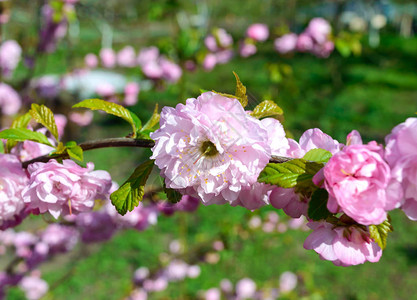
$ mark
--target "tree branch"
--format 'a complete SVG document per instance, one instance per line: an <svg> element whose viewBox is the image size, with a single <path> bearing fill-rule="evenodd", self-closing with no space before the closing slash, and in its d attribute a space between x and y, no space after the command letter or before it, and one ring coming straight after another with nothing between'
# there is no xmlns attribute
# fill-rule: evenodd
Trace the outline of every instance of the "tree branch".
<svg viewBox="0 0 417 300"><path fill-rule="evenodd" d="M122 138L110 138L106 139L91 141L79 144L80 147L85 151L102 148L119 147L131 147L148 148L152 148L155 144L154 140L144 139ZM27 168L31 164L37 162L47 162L52 159L61 159L70 158L66 152L62 154L54 155L46 155L40 156L28 161L22 163L23 168ZM271 163L283 163L292 160L292 158L285 157L279 156L272 156L270 160Z"/></svg>

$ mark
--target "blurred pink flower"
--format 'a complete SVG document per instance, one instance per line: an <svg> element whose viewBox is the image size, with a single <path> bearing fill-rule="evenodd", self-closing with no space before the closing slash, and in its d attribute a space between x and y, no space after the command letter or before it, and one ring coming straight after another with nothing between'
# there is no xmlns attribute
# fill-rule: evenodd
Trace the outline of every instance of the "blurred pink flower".
<svg viewBox="0 0 417 300"><path fill-rule="evenodd" d="M100 96L103 97L108 97L113 96L116 92L115 86L110 83L106 82L103 82L96 86L95 92Z"/></svg>
<svg viewBox="0 0 417 300"><path fill-rule="evenodd" d="M142 65L142 70L145 76L151 79L161 79L164 74L164 72L160 64L156 61L151 60L151 61L148 62Z"/></svg>
<svg viewBox="0 0 417 300"><path fill-rule="evenodd" d="M181 193L200 198L206 204L221 204L234 201L238 198L240 190L245 187L249 187L256 182L259 174L269 161L270 153L270 147L266 144L267 134L260 121L248 115L237 100L229 98L210 92L205 92L196 99L192 98L187 100L186 105L178 104L175 109L170 107L164 107L161 114L160 129L151 134L156 143L152 149L153 153L152 158L161 170L161 175L165 178L167 187L179 190Z"/></svg>
<svg viewBox="0 0 417 300"><path fill-rule="evenodd" d="M76 244L77 244L79 235L78 236L78 231L74 228L70 226L66 226L58 224L51 224L42 232L41 239L42 242L48 245L50 253L64 253L69 251L73 249Z"/></svg>
<svg viewBox="0 0 417 300"><path fill-rule="evenodd" d="M93 112L89 110L85 110L87 111L79 112L71 112L69 115L69 119L74 123L80 126L86 126L90 124L92 122L93 118Z"/></svg>
<svg viewBox="0 0 417 300"><path fill-rule="evenodd" d="M236 292L237 296L241 299L253 298L254 294L255 296L256 288L256 284L252 279L248 278L244 278L240 280L239 280L236 285Z"/></svg>
<svg viewBox="0 0 417 300"><path fill-rule="evenodd" d="M218 48L216 38L212 35L208 35L205 39L204 41L205 45L209 51L214 52L218 51Z"/></svg>
<svg viewBox="0 0 417 300"><path fill-rule="evenodd" d="M154 61L156 61L159 57L159 50L157 47L151 46L153 47L143 48L139 53L137 59L137 63L142 67L149 62Z"/></svg>
<svg viewBox="0 0 417 300"><path fill-rule="evenodd" d="M80 232L81 236L81 240L85 243L93 243L106 241L110 239L116 231L116 225L113 221L110 215L103 211L94 211L92 212L82 213L78 215L76 219L76 223L77 227Z"/></svg>
<svg viewBox="0 0 417 300"><path fill-rule="evenodd" d="M405 201L401 208L410 220L417 220L417 118L408 118L406 121L394 127L391 133L385 138L386 144L386 150L385 157L392 170L391 172L396 181L398 181L401 185Z"/></svg>
<svg viewBox="0 0 417 300"><path fill-rule="evenodd" d="M314 42L311 36L305 33L303 33L298 36L296 47L298 51L303 52L311 51L313 48Z"/></svg>
<svg viewBox="0 0 417 300"><path fill-rule="evenodd" d="M309 23L309 24L305 31L308 34L319 44L323 44L328 38L332 30L332 29L328 21L322 18L313 18Z"/></svg>
<svg viewBox="0 0 417 300"><path fill-rule="evenodd" d="M130 82L128 83L127 83L124 89L125 95L123 102L125 105L130 106L134 105L136 104L138 100L138 96L140 91L140 86L138 83L134 82Z"/></svg>
<svg viewBox="0 0 417 300"><path fill-rule="evenodd" d="M255 45L250 43L247 43L243 42L240 46L239 52L240 56L244 57L248 57L254 55L257 51L257 49Z"/></svg>
<svg viewBox="0 0 417 300"><path fill-rule="evenodd" d="M181 78L182 74L182 70L180 66L171 61L167 59L162 57L159 62L160 65L163 73L163 78L169 82L174 83L178 81Z"/></svg>
<svg viewBox="0 0 417 300"><path fill-rule="evenodd" d="M246 36L256 41L261 42L262 42L268 39L269 35L269 30L267 25L266 24L256 23L251 25L250 25L246 32Z"/></svg>
<svg viewBox="0 0 417 300"><path fill-rule="evenodd" d="M288 188L275 187L270 194L270 202L272 206L278 209L282 209L287 215L293 218L298 218L303 215L307 215L308 205L309 199L302 195L297 193L292 188Z"/></svg>
<svg viewBox="0 0 417 300"><path fill-rule="evenodd" d="M0 66L3 76L10 77L10 76L17 66L21 58L22 50L19 44L14 40L5 40L0 46Z"/></svg>
<svg viewBox="0 0 417 300"><path fill-rule="evenodd" d="M24 291L25 295L28 300L37 300L43 297L47 292L49 288L47 282L42 279L38 276L34 275L29 275L31 276L25 276L19 284L19 287Z"/></svg>
<svg viewBox="0 0 417 300"><path fill-rule="evenodd" d="M120 50L117 54L117 62L119 66L126 67L135 67L137 62L136 55L134 48L131 46L125 46L124 48Z"/></svg>
<svg viewBox="0 0 417 300"><path fill-rule="evenodd" d="M113 49L109 48L102 48L100 51L99 55L100 57L102 66L106 68L111 68L115 67L116 63L116 54Z"/></svg>
<svg viewBox="0 0 417 300"><path fill-rule="evenodd" d="M228 62L233 58L234 54L233 50L229 49L224 49L226 50L222 50L215 53L217 63L220 64L224 64Z"/></svg>
<svg viewBox="0 0 417 300"><path fill-rule="evenodd" d="M87 67L92 69L97 67L98 65L98 59L96 55L92 53L90 53L86 55L84 59L85 64Z"/></svg>
<svg viewBox="0 0 417 300"><path fill-rule="evenodd" d="M212 70L215 67L217 63L217 59L216 55L212 53L208 53L205 57L202 66L203 64L203 68L207 71L208 71Z"/></svg>
<svg viewBox="0 0 417 300"><path fill-rule="evenodd" d="M67 119L65 115L61 114L55 114L54 116L58 131L58 132L60 138L63 136L66 124L67 124Z"/></svg>
<svg viewBox="0 0 417 300"><path fill-rule="evenodd" d="M310 222L308 225L313 231L307 238L304 243L304 248L308 250L314 249L319 254L321 259L332 261L336 266L348 266L362 264L367 261L374 262L378 262L382 254L382 250L374 241L370 239L368 232L358 226L342 227L336 227L332 224L322 221L320 222Z"/></svg>
<svg viewBox="0 0 417 300"><path fill-rule="evenodd" d="M221 294L219 289L217 288L211 288L205 292L205 300L221 300Z"/></svg>
<svg viewBox="0 0 417 300"><path fill-rule="evenodd" d="M295 289L295 288L297 285L297 276L293 273L289 271L285 271L287 272L282 273L280 277L280 285L279 289L281 293L286 293L290 292Z"/></svg>
<svg viewBox="0 0 417 300"><path fill-rule="evenodd" d="M274 44L276 52L277 51L282 54L285 54L294 51L296 48L298 37L297 35L293 33L289 33L284 35L279 38L275 39Z"/></svg>
<svg viewBox="0 0 417 300"><path fill-rule="evenodd" d="M21 97L20 96L12 87L7 84L0 82L0 105L2 113L6 115L13 115L17 113L21 107L22 103Z"/></svg>

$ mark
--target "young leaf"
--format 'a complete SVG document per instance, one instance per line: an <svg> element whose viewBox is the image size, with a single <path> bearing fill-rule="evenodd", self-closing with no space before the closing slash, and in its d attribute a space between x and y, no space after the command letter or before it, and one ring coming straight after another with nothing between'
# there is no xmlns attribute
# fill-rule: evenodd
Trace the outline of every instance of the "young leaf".
<svg viewBox="0 0 417 300"><path fill-rule="evenodd" d="M132 211L139 203L142 199L144 194L144 187L147 180L152 170L154 164L154 160L150 160L136 167L133 173L121 187L110 195L111 202L115 206L117 211L122 215L126 214L127 211Z"/></svg>
<svg viewBox="0 0 417 300"><path fill-rule="evenodd" d="M138 116L134 113L132 111L128 110L130 114L135 125L137 131L141 129L142 127L142 123Z"/></svg>
<svg viewBox="0 0 417 300"><path fill-rule="evenodd" d="M390 218L388 217L389 218L382 223L378 225L370 225L369 228L370 236L380 247L383 251L386 248L387 240L388 233L393 231L394 230L391 224L390 223Z"/></svg>
<svg viewBox="0 0 417 300"><path fill-rule="evenodd" d="M265 168L260 174L258 178L258 182L261 182L274 185L285 188L300 187L307 187L313 185L312 180L313 176L323 167L323 164L315 162L309 162L303 159L294 159L284 163L269 163Z"/></svg>
<svg viewBox="0 0 417 300"><path fill-rule="evenodd" d="M332 156L331 152L327 151L323 149L318 148L316 149L312 149L305 154L303 158L304 159L310 161L312 161L324 163L328 162L329 160Z"/></svg>
<svg viewBox="0 0 417 300"><path fill-rule="evenodd" d="M77 145L76 146L70 147L66 149L68 154L70 157L80 161L83 161L83 151L81 147Z"/></svg>
<svg viewBox="0 0 417 300"><path fill-rule="evenodd" d="M115 103L110 102L98 99L88 99L78 103L73 106L73 108L77 108L81 107L84 108L88 108L92 110L102 110L109 114L111 114L121 118L128 122L132 126L133 132L135 135L138 129L136 124L139 118L135 122L130 111L122 106Z"/></svg>
<svg viewBox="0 0 417 300"><path fill-rule="evenodd" d="M48 140L46 136L39 132L35 132L31 130L24 128L9 128L11 129L6 129L0 132L0 138L13 140L18 142L28 140L44 144L53 147L51 143Z"/></svg>
<svg viewBox="0 0 417 300"><path fill-rule="evenodd" d="M332 215L328 209L327 210L328 195L329 197L328 192L324 189L317 189L312 195L311 199L308 205L308 217L314 221L318 221L326 218Z"/></svg>
<svg viewBox="0 0 417 300"><path fill-rule="evenodd" d="M0 140L0 153L3 153L1 154L5 153L4 145L3 141Z"/></svg>
<svg viewBox="0 0 417 300"><path fill-rule="evenodd" d="M160 118L160 114L158 112L158 104L156 104L155 107L153 114L146 124L142 127L141 131L150 130L154 128L159 122Z"/></svg>
<svg viewBox="0 0 417 300"><path fill-rule="evenodd" d="M241 103L244 108L248 103L248 99L246 93L246 88L242 83L240 80L239 76L234 72L233 73L236 79L236 90L235 94L237 98Z"/></svg>
<svg viewBox="0 0 417 300"><path fill-rule="evenodd" d="M264 100L259 104L255 107L251 115L256 118L259 119L267 117L275 117L282 116L283 114L283 110L274 102L270 100Z"/></svg>
<svg viewBox="0 0 417 300"><path fill-rule="evenodd" d="M10 128L27 128L28 125L32 117L29 112L25 114L20 116L13 120L12 124L11 124ZM7 152L9 153L14 146L16 146L17 142L18 141L12 140L7 140L6 145Z"/></svg>
<svg viewBox="0 0 417 300"><path fill-rule="evenodd" d="M44 127L48 129L58 142L58 131L56 123L54 117L53 112L47 107L43 105L39 105L34 103L31 105L31 109L29 112L33 118L34 119L39 123L43 125Z"/></svg>

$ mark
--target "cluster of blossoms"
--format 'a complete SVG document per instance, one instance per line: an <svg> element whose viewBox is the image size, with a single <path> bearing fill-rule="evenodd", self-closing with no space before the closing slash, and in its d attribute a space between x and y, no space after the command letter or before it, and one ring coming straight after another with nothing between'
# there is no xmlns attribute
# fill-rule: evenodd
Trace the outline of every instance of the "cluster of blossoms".
<svg viewBox="0 0 417 300"><path fill-rule="evenodd" d="M208 51L202 63L203 68L208 71L212 70L217 64L224 64L231 60L234 54L232 49L233 41L232 37L225 29L221 28L215 28L210 35L209 35L204 39L204 43Z"/></svg>
<svg viewBox="0 0 417 300"><path fill-rule="evenodd" d="M244 57L248 57L254 55L257 51L256 43L259 42L263 42L267 40L269 36L269 30L267 24L256 23L249 26L246 32L246 37L240 44L239 52L240 56Z"/></svg>
<svg viewBox="0 0 417 300"><path fill-rule="evenodd" d="M91 53L86 55L85 60L86 66L91 69L97 67L100 61L102 67L110 69L115 67L130 68L140 67L144 75L148 78L156 81L159 80L164 80L171 83L177 82L182 76L182 68L172 61L161 55L158 48L153 46L154 47L143 48L137 55L135 49L131 46L126 46L116 53L112 48L104 48L100 50L99 58L94 54Z"/></svg>
<svg viewBox="0 0 417 300"><path fill-rule="evenodd" d="M19 63L21 59L22 50L19 44L14 40L7 40L2 42L0 46L0 67L2 76L10 77L15 69Z"/></svg>
<svg viewBox="0 0 417 300"><path fill-rule="evenodd" d="M160 169L168 187L201 200L205 205L229 203L233 206L239 205L251 210L269 204L294 218L304 216L311 222L307 225L314 230L303 246L307 249L314 249L324 259L331 260L334 264L346 266L378 261L383 251L370 236L369 226L382 224L387 218L387 212L396 208L402 208L410 218L415 218L416 184L414 160L417 148L415 141L417 118L411 118L394 129L392 134L387 137L387 151L375 142L363 144L359 132L353 131L348 135L346 145L340 143L318 129L307 130L298 141L286 138L283 127L277 119L267 118L258 120L245 111L239 101L211 92L205 92L197 98L188 99L186 104L178 104L176 108L164 107L161 114L160 128L151 135L155 142L152 158ZM325 149L333 155L313 179L316 188L326 189L329 195L326 208L335 216L317 222L310 219L307 213L312 194L292 188L288 189L257 182L258 176L273 156L285 156L291 158L301 158L312 149Z"/></svg>
<svg viewBox="0 0 417 300"><path fill-rule="evenodd" d="M238 281L234 287L232 282L230 280L226 279L221 280L220 284L220 288L212 288L206 291L200 291L201 299L209 300L232 299L238 300L251 299L259 300L264 299L278 299L282 295L287 295L296 288L298 280L296 275L289 271L282 273L279 279L279 287L275 288L263 288L259 289L254 281L249 278L244 278Z"/></svg>
<svg viewBox="0 0 417 300"><path fill-rule="evenodd" d="M313 18L310 22L304 32L298 35L294 33L289 33L277 38L274 42L275 48L279 53L284 54L296 51L301 52L308 52L320 57L326 58L331 54L334 49L334 43L329 39L332 31L331 25L323 18Z"/></svg>

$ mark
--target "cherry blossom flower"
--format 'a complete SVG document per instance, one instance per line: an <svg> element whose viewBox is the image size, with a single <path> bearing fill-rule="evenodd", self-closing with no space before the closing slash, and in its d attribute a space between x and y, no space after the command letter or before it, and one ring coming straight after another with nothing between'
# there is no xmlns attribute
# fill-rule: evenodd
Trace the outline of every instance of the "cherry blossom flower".
<svg viewBox="0 0 417 300"><path fill-rule="evenodd" d="M331 26L328 21L322 18L313 18L309 23L308 28L307 26L306 33L307 33L319 44L323 44L328 38L329 34L330 34L332 29Z"/></svg>
<svg viewBox="0 0 417 300"><path fill-rule="evenodd" d="M109 174L104 171L93 171L94 166L93 163L88 163L86 168L81 167L71 160L64 160L62 165L53 159L47 163L33 163L27 168L30 175L28 186L23 190L22 194L24 201L30 209L39 209L40 213L44 213L48 211L56 218L61 214L65 215L74 213L91 211L94 205L95 200L100 198L105 199L111 186L111 179Z"/></svg>
<svg viewBox="0 0 417 300"><path fill-rule="evenodd" d="M279 38L275 39L274 44L275 48L279 53L284 54L294 51L296 47L298 38L296 34L292 33L288 33L290 34L286 34Z"/></svg>
<svg viewBox="0 0 417 300"><path fill-rule="evenodd" d="M417 220L417 139L417 118L408 118L406 121L396 126L386 138L386 150L385 157L392 170L393 177L402 185L402 189L405 201L401 208L411 220Z"/></svg>
<svg viewBox="0 0 417 300"><path fill-rule="evenodd" d="M22 280L19 285L21 289L25 292L25 295L28 300L37 300L41 298L45 295L49 288L49 287L46 281L45 281L35 274L29 276L25 276Z"/></svg>
<svg viewBox="0 0 417 300"><path fill-rule="evenodd" d="M10 77L10 76L17 66L21 58L21 56L22 50L20 46L16 41L12 40L6 40L1 44L0 49L0 66L3 76Z"/></svg>
<svg viewBox="0 0 417 300"><path fill-rule="evenodd" d="M251 298L255 295L256 289L256 284L252 279L248 278L244 278L240 280L239 280L236 285L236 293L239 298L240 299L244 299Z"/></svg>
<svg viewBox="0 0 417 300"><path fill-rule="evenodd" d="M336 266L348 266L362 264L367 261L374 262L378 262L382 254L382 250L369 236L368 231L358 226L340 226L336 227L332 224L322 221L320 222L310 222L308 225L313 231L307 238L304 243L304 248L308 250L314 249L319 254L321 259L332 261Z"/></svg>
<svg viewBox="0 0 417 300"><path fill-rule="evenodd" d="M98 65L98 59L96 55L92 53L90 53L86 55L84 59L84 62L87 67L92 69L97 67Z"/></svg>
<svg viewBox="0 0 417 300"><path fill-rule="evenodd" d="M0 82L0 104L1 112L6 115L12 115L16 114L19 110L22 104L22 101L20 96L12 87L7 84Z"/></svg>
<svg viewBox="0 0 417 300"><path fill-rule="evenodd" d="M28 182L28 178L25 172L22 168L21 163L15 155L7 154L0 154L0 228L4 229L10 226L15 225L21 221L23 216L21 214L25 206L21 194L22 191Z"/></svg>
<svg viewBox="0 0 417 300"><path fill-rule="evenodd" d="M262 42L268 39L269 35L269 30L266 24L256 23L249 26L246 32L246 36L256 41L261 42Z"/></svg>
<svg viewBox="0 0 417 300"><path fill-rule="evenodd" d="M125 46L124 48L120 50L117 54L117 62L119 66L126 67L132 67L136 66L136 54L134 48L131 46Z"/></svg>
<svg viewBox="0 0 417 300"><path fill-rule="evenodd" d="M267 144L267 133L260 121L248 115L236 99L227 98L216 93L208 92L203 94L196 99L192 98L187 100L186 105L178 104L176 108L164 107L161 114L160 129L151 134L156 143L152 149L153 153L152 158L161 170L161 175L165 178L167 187L176 189L185 194L200 198L206 204L221 204L234 201L238 198L240 190L245 187L249 187L256 182L259 174L269 161L270 155L270 148Z"/></svg>
<svg viewBox="0 0 417 300"><path fill-rule="evenodd" d="M109 48L102 48L100 51L99 56L101 60L102 65L106 68L111 68L115 67L117 58L116 59L116 54L113 49Z"/></svg>

